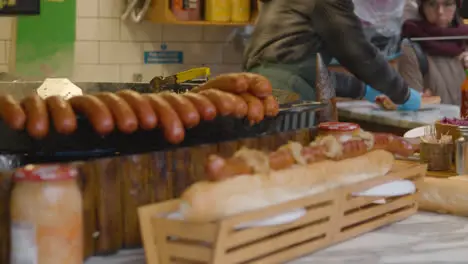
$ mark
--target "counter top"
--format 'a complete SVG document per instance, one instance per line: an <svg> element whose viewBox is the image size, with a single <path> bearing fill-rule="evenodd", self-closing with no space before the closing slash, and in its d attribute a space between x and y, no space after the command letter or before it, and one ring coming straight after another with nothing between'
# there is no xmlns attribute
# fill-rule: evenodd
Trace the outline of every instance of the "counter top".
<svg viewBox="0 0 468 264"><path fill-rule="evenodd" d="M346 118L355 119L374 123L384 125L410 129L417 127L435 123L435 121L442 119L444 117L459 117L459 107L454 105L439 104L435 105L425 105L420 111L386 111L379 108L376 104L365 101L345 101L343 102L338 102L337 105L339 117Z"/></svg>
<svg viewBox="0 0 468 264"><path fill-rule="evenodd" d="M467 218L421 212L407 219L334 246L291 262L288 264L307 264L311 263L330 264L406 264L410 263L431 264L446 264L467 263L468 255L468 218ZM110 257L92 257L84 264L145 264L143 250L129 250Z"/></svg>

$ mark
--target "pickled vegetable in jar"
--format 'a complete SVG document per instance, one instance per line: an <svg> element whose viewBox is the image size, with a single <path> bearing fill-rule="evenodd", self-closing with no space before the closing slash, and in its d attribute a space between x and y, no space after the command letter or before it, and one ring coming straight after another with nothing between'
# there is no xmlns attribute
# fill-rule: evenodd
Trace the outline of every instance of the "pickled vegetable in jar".
<svg viewBox="0 0 468 264"><path fill-rule="evenodd" d="M361 130L359 125L354 123L338 122L323 122L325 123L320 123L318 126L318 138L323 137L328 135L332 135L336 137L342 142L352 139L354 137L358 136Z"/></svg>
<svg viewBox="0 0 468 264"><path fill-rule="evenodd" d="M58 264L83 264L83 236L82 201L81 194L76 180L77 172L75 168L64 165L28 165L17 170L13 177L15 183L11 197L11 263Z"/></svg>

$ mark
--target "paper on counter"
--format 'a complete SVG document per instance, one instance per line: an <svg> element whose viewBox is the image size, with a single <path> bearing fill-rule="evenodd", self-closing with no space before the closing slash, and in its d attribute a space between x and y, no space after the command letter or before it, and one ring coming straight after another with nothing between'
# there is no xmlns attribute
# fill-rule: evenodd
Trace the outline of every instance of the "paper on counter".
<svg viewBox="0 0 468 264"><path fill-rule="evenodd" d="M408 180L399 180L395 181L376 186L365 191L356 193L353 193L353 196L382 197L395 197L402 196L415 193L416 191L416 187L414 183ZM380 204L384 204L386 202L385 199L378 199L372 203Z"/></svg>
<svg viewBox="0 0 468 264"><path fill-rule="evenodd" d="M242 223L235 227L236 230L249 228L256 227L260 227L280 225L291 223L306 215L307 211L303 207L295 210L265 219L252 221L244 223ZM166 216L168 219L179 220L184 220L181 212L173 212Z"/></svg>
<svg viewBox="0 0 468 264"><path fill-rule="evenodd" d="M65 78L46 78L42 85L36 90L39 96L44 99L51 96L60 96L64 98L64 99L68 99L74 96L84 95L82 89L74 84L69 80Z"/></svg>

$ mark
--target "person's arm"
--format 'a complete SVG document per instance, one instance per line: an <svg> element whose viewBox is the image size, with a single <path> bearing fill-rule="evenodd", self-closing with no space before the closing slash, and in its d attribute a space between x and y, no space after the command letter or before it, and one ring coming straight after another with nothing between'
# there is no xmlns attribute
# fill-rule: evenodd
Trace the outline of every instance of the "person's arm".
<svg viewBox="0 0 468 264"><path fill-rule="evenodd" d="M410 87L420 92L424 92L424 83L422 74L420 69L418 60L416 55L413 49L410 44L403 44L401 49L402 55L398 59L398 70L401 76L403 77Z"/></svg>
<svg viewBox="0 0 468 264"><path fill-rule="evenodd" d="M324 42L324 48L345 67L358 78L372 87L388 96L391 100L397 104L403 104L408 100L410 93L407 85L402 78L388 63L385 59L371 43L366 40L360 20L354 13L354 6L352 0L322 0L317 2L311 18L313 26Z"/></svg>
<svg viewBox="0 0 468 264"><path fill-rule="evenodd" d="M335 89L337 98L338 97L357 99L362 99L365 93L365 84L361 81L355 77L349 74L338 72L330 72L331 82Z"/></svg>

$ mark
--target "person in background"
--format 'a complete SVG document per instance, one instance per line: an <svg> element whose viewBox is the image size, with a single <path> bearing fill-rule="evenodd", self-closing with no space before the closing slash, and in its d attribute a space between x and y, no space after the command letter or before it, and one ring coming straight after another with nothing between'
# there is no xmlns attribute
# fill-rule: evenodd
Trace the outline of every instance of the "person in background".
<svg viewBox="0 0 468 264"><path fill-rule="evenodd" d="M468 53L466 50L466 41L460 40L446 40L444 41L431 41L407 42L402 45L402 55L399 60L398 67L400 73L409 85L413 88L427 95L441 96L441 103L460 105L461 91L460 93L461 86L465 78L465 74L464 70L468 68ZM409 0L407 7L408 14L412 14L411 9L417 9L419 17L409 17L404 23L402 29L402 38L431 37L468 36L468 26L464 25L457 11L459 4L456 0ZM425 71L421 64L427 64ZM414 46L415 42L419 46ZM419 52L415 49L420 48Z"/></svg>
<svg viewBox="0 0 468 264"><path fill-rule="evenodd" d="M385 94L395 103L399 105L399 110L415 110L420 108L421 102L421 94L408 86L402 77L391 67L380 53L365 37L360 20L354 12L354 5L352 0L262 0L263 5L254 30L245 52L243 66L246 71L260 74L266 77L271 81L274 88L285 89L298 93L305 100L315 100L316 62L316 57L319 52L327 63L334 58L351 73L366 84L360 91L353 91L349 93L350 97L363 97L373 102L378 95Z"/></svg>

